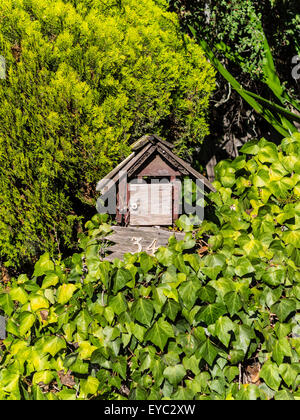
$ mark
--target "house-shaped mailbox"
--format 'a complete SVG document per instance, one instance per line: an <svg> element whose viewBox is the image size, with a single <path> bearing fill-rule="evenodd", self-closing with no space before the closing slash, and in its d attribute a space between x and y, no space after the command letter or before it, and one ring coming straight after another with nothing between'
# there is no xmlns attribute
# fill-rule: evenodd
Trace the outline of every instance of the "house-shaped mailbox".
<svg viewBox="0 0 300 420"><path fill-rule="evenodd" d="M97 184L97 191L101 192L102 203L110 201L109 212L116 214L116 221L120 224L135 226L171 226L181 213L181 187L183 179L187 177L193 180L200 180L203 184L206 191L216 191L207 179L174 153L174 145L154 135L146 135L132 145L132 154L122 162L103 179ZM97 211L104 212L105 206ZM111 205L114 199L115 206Z"/></svg>

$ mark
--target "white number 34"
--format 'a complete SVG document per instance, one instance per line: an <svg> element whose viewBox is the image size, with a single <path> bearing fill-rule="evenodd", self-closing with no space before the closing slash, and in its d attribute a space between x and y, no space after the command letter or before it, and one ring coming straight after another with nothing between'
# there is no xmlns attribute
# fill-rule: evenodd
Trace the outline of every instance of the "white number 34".
<svg viewBox="0 0 300 420"><path fill-rule="evenodd" d="M157 243L157 239L154 239L150 245L146 248L146 252L149 253L154 256L155 252L158 250ZM138 238L134 237L130 239L133 243L133 244L138 246L138 248L137 252L139 253L143 251L143 246L141 242L142 242L143 238Z"/></svg>

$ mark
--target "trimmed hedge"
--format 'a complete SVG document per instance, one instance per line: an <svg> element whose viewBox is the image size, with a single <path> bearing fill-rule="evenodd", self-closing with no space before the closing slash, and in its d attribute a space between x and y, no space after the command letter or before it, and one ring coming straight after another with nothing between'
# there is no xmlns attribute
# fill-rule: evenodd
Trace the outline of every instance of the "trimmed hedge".
<svg viewBox="0 0 300 420"><path fill-rule="evenodd" d="M6 58L7 78L0 81L0 191L0 263L17 268L26 262L33 263L45 251L57 255L73 244L83 215L93 214L95 202L95 187L98 181L130 153L129 145L143 135L152 132L171 139L180 139L177 145L181 153L202 142L208 131L206 119L210 95L214 87L214 71L205 58L201 49L189 38L180 34L176 14L168 13L166 2L127 0L120 2L113 1L29 0L2 0L0 6L0 54Z"/></svg>

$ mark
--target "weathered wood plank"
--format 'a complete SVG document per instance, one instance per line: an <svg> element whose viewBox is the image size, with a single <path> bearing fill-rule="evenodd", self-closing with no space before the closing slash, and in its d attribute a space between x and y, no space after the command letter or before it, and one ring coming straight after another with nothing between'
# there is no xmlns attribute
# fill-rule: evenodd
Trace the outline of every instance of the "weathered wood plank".
<svg viewBox="0 0 300 420"><path fill-rule="evenodd" d="M185 238L185 233L165 230L164 229L144 227L127 227L113 226L112 228L114 232L111 234L106 236L104 239L114 242L114 240L119 238L123 240L133 237L142 237L146 240L150 240L155 234L155 238L164 240L168 240L171 236L175 235L176 239L181 240Z"/></svg>
<svg viewBox="0 0 300 420"><path fill-rule="evenodd" d="M156 227L134 227L112 226L112 230L118 233L121 233L128 234L128 232L135 232L133 233L139 232L152 233L154 232L160 235L163 235L168 236L174 234L181 236L182 236L186 235L182 232L180 232L164 229L163 229Z"/></svg>
<svg viewBox="0 0 300 420"><path fill-rule="evenodd" d="M130 253L134 254L142 251L152 255L157 251L159 247L167 246L170 237L174 235L178 241L184 238L185 234L181 232L176 232L153 228L144 228L124 227L114 226L113 229L115 232L105 237L105 239L113 243L108 249L107 251L113 253L106 256L104 260L112 261L116 258L122 259L126 253Z"/></svg>
<svg viewBox="0 0 300 420"><path fill-rule="evenodd" d="M145 239L141 237L136 237L138 238L133 238L127 242L126 247L126 252L131 253L135 253L139 252L144 251L153 246L154 241L156 241L155 243L155 247L157 248L168 245L167 244L167 240L161 240L151 239L153 238L146 240ZM124 252L124 243L118 244L120 243L114 243L116 244L109 246L109 251L114 252Z"/></svg>
<svg viewBox="0 0 300 420"><path fill-rule="evenodd" d="M193 168L186 162L180 158L162 144L159 144L159 146L158 150L160 149L165 153L164 156L175 161L196 178L201 179L208 189L214 192L216 191L216 190L208 180L201 174Z"/></svg>
<svg viewBox="0 0 300 420"><path fill-rule="evenodd" d="M146 177L153 177L153 175L164 177L181 176L181 172L175 169L168 163L168 164L164 161L160 155L156 155L144 168L143 167L139 173L139 176Z"/></svg>

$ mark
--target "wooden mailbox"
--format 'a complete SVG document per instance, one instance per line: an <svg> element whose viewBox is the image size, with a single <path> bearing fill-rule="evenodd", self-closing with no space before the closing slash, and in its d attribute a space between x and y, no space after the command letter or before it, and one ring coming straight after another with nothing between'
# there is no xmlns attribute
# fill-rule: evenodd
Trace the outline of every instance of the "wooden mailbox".
<svg viewBox="0 0 300 420"><path fill-rule="evenodd" d="M180 214L180 204L181 182L185 176L194 180L199 179L203 182L206 189L214 191L213 187L207 179L174 153L174 145L161 139L155 135L146 135L132 145L132 154L122 162L102 180L98 183L97 190L101 192L103 198L107 197L113 187L116 195L116 220L121 225L128 226L171 226Z"/></svg>

